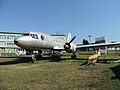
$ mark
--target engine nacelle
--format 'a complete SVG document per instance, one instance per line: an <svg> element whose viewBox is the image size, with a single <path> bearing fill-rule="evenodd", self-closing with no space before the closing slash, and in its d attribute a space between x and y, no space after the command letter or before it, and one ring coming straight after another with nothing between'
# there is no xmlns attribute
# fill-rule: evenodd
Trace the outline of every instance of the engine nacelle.
<svg viewBox="0 0 120 90"><path fill-rule="evenodd" d="M74 51L75 53L76 51L76 45L72 43L70 43L70 50Z"/></svg>

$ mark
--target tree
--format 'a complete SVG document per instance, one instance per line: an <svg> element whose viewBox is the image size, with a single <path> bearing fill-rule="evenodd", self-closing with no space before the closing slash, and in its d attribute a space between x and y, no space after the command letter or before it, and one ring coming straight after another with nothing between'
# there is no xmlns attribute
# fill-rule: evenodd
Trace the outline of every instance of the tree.
<svg viewBox="0 0 120 90"><path fill-rule="evenodd" d="M89 44L88 40L84 39L83 40L83 45L88 45Z"/></svg>
<svg viewBox="0 0 120 90"><path fill-rule="evenodd" d="M89 44L88 40L84 39L83 40L83 45L88 45ZM81 50L85 51L88 51L88 48L84 48Z"/></svg>

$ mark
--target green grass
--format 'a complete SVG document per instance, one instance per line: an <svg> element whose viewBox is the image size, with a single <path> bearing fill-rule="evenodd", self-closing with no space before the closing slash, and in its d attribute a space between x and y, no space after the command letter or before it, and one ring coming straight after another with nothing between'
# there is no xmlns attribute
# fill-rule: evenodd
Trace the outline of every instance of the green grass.
<svg viewBox="0 0 120 90"><path fill-rule="evenodd" d="M70 57L71 56L65 55L62 56L62 61L56 62L49 60L40 60L34 63L32 63L28 61L26 63L25 58L0 58L0 90L119 90L120 86L120 63L112 63L108 64L102 63L97 63L94 65L89 65L81 69L80 66L81 63L85 62L85 58L86 60L89 55L86 55L82 56L78 55L77 54L78 58L77 60L71 60ZM106 56L107 59L114 59L114 56ZM119 56L115 56L115 58L119 59Z"/></svg>

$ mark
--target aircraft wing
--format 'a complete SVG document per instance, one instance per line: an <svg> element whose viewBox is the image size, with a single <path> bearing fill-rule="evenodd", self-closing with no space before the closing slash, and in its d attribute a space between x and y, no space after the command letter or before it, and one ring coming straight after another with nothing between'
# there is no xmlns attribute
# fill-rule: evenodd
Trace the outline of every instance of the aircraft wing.
<svg viewBox="0 0 120 90"><path fill-rule="evenodd" d="M80 48L78 49L83 48L87 48L98 47L107 46L111 46L120 45L120 42L115 42L117 43L104 43L96 44L84 45L76 46L77 49Z"/></svg>

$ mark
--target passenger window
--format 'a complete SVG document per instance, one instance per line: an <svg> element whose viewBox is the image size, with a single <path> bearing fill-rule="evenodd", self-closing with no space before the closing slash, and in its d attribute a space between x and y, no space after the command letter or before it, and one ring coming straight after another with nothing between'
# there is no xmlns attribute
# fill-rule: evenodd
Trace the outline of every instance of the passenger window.
<svg viewBox="0 0 120 90"><path fill-rule="evenodd" d="M41 36L41 40L43 41L44 40L44 36L42 34Z"/></svg>

